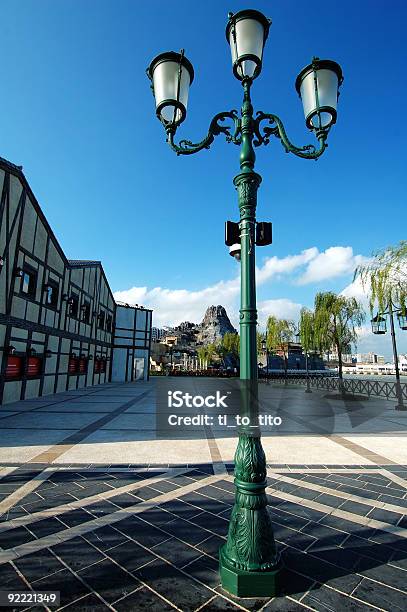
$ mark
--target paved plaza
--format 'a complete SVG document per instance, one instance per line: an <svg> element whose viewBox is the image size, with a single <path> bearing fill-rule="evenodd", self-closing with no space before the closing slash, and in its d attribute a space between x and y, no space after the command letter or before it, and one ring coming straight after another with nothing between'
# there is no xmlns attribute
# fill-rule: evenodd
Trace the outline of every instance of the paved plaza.
<svg viewBox="0 0 407 612"><path fill-rule="evenodd" d="M236 432L226 435L215 427L202 426L190 439L166 439L156 431L157 390L164 381L154 379L147 383L109 384L1 406L0 419L0 590L60 590L60 610L232 610L405 611L407 598L407 447L406 443L407 413L393 410L395 401L375 398L344 401L322 390L305 395L304 387L279 384L260 384L260 404L264 410L280 415L284 421L279 431L264 429L263 441L268 463L270 515L283 561L280 596L270 599L236 599L221 589L218 572L218 548L225 540L233 499L233 456L236 445ZM198 386L213 385L213 381L200 380Z"/></svg>

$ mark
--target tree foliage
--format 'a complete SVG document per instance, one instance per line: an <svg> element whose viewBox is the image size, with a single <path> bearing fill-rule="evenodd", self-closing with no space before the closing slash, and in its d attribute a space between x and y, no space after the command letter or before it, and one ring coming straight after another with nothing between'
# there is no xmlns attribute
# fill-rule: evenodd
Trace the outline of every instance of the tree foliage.
<svg viewBox="0 0 407 612"><path fill-rule="evenodd" d="M308 353L319 348L315 332L315 315L313 311L303 306L300 313L300 320L299 324L300 338L302 346L305 352Z"/></svg>
<svg viewBox="0 0 407 612"><path fill-rule="evenodd" d="M386 311L390 305L389 302L398 306L405 312L407 299L407 241L400 241L399 245L389 247L373 253L373 257L367 264L363 264L357 267L353 279L360 278L363 286L370 293L370 309L372 313L376 303L380 312Z"/></svg>
<svg viewBox="0 0 407 612"><path fill-rule="evenodd" d="M352 343L356 342L357 338L357 333L356 328L361 326L365 318L365 314L362 305L353 297L347 297L330 292L323 292L317 294L315 298L314 321L314 331L316 344L321 351L328 350L333 346L337 348L339 364L339 375L342 379L342 354L348 350Z"/></svg>
<svg viewBox="0 0 407 612"><path fill-rule="evenodd" d="M284 351L287 343L293 340L295 332L295 325L293 321L285 319L280 319L271 314L267 320L267 348L273 350L280 348Z"/></svg>
<svg viewBox="0 0 407 612"><path fill-rule="evenodd" d="M228 332L223 336L221 344L223 350L226 355L231 355L233 358L238 359L240 350L240 337L238 333Z"/></svg>

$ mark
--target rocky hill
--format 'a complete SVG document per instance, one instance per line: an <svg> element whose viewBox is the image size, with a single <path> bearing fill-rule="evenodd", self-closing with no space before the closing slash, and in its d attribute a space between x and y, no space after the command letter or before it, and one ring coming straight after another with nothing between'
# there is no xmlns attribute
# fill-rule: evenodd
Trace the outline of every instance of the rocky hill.
<svg viewBox="0 0 407 612"><path fill-rule="evenodd" d="M236 330L231 323L224 307L220 305L216 306L211 306L207 308L202 322L198 327L197 342L206 345L206 344L215 343L221 340L226 333L236 333Z"/></svg>

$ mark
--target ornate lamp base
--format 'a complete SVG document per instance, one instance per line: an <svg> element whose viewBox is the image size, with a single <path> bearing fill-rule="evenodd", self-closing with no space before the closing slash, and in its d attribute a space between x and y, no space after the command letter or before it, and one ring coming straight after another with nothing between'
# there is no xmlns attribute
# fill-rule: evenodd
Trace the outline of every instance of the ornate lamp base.
<svg viewBox="0 0 407 612"><path fill-rule="evenodd" d="M276 548L271 521L267 509L266 484L266 461L260 438L241 432L235 456L235 475L236 495L229 526L228 539L219 551L221 584L225 590L238 597L271 597L276 595L278 586L277 582L278 572L281 566L280 556Z"/></svg>
<svg viewBox="0 0 407 612"><path fill-rule="evenodd" d="M252 571L240 570L233 567L228 563L225 553L226 544L220 548L219 554L220 564L220 574L222 586L228 592L238 597L272 597L278 595L279 585L278 579L281 566L281 561L278 556L277 563L275 567L265 571Z"/></svg>

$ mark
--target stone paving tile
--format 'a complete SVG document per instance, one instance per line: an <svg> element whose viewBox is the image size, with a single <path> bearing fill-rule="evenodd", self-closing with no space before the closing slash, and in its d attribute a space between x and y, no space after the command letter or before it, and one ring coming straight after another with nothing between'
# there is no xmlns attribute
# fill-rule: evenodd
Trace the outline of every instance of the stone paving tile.
<svg viewBox="0 0 407 612"><path fill-rule="evenodd" d="M67 569L61 571L47 576L35 582L35 586L36 590L60 591L60 601L61 607L68 604L73 600L90 593L90 589L87 587Z"/></svg>
<svg viewBox="0 0 407 612"><path fill-rule="evenodd" d="M129 537L140 543L144 546L149 547L159 544L168 539L171 536L158 528L150 525L146 522L135 516L130 517L115 523L115 528ZM170 523L165 525L165 529L169 531L169 525L173 525Z"/></svg>
<svg viewBox="0 0 407 612"><path fill-rule="evenodd" d="M20 527L0 533L0 548L6 550L25 543L30 542L36 539L34 535L29 532L25 527Z"/></svg>
<svg viewBox="0 0 407 612"><path fill-rule="evenodd" d="M227 599L243 607L251 612L256 612L261 609L270 601L270 598L246 598L242 599L235 597L231 595L227 592L219 585L215 590L222 595ZM207 608L207 610L210 610L210 603Z"/></svg>
<svg viewBox="0 0 407 612"><path fill-rule="evenodd" d="M15 560L14 563L17 568L30 583L43 578L48 575L64 569L63 565L49 550L45 549L32 554L27 555Z"/></svg>
<svg viewBox="0 0 407 612"><path fill-rule="evenodd" d="M17 572L10 563L0 565L0 584L2 590L26 590L27 586Z"/></svg>
<svg viewBox="0 0 407 612"><path fill-rule="evenodd" d="M241 610L241 607L235 606L232 602L227 600L220 596L217 596L212 599L206 604L200 608L200 611L210 612L211 611L232 611Z"/></svg>
<svg viewBox="0 0 407 612"><path fill-rule="evenodd" d="M120 566L131 572L156 559L154 552L155 548L150 551L130 540L127 540L119 545L106 551L106 555L116 562Z"/></svg>
<svg viewBox="0 0 407 612"><path fill-rule="evenodd" d="M166 510L181 518L190 520L190 519L203 511L201 509L186 503L183 501L176 500L168 502L161 505L161 508Z"/></svg>
<svg viewBox="0 0 407 612"><path fill-rule="evenodd" d="M383 609L390 612L405 612L406 606L406 593L394 590L383 585L365 578L361 582L352 595L372 605Z"/></svg>
<svg viewBox="0 0 407 612"><path fill-rule="evenodd" d="M75 510L64 513L57 518L68 527L74 527L75 525L79 525L94 519L95 517L84 509L80 508Z"/></svg>
<svg viewBox="0 0 407 612"><path fill-rule="evenodd" d="M208 538L196 545L196 548L201 551L218 559L219 548L226 542L226 538L215 535Z"/></svg>
<svg viewBox="0 0 407 612"><path fill-rule="evenodd" d="M48 517L47 518L33 523L26 527L38 538L41 538L51 534L53 534L63 530L66 528L63 523L56 518Z"/></svg>
<svg viewBox="0 0 407 612"><path fill-rule="evenodd" d="M203 554L195 548L186 544L175 538L171 538L163 543L155 546L150 550L155 554L170 562L177 567L182 567L194 561Z"/></svg>
<svg viewBox="0 0 407 612"><path fill-rule="evenodd" d="M90 590L94 589L116 610L134 610L148 608L155 610L172 610L176 606L182 610L235 610L242 606L247 610L280 610L290 612L306 609L368 611L378 606L389 612L404 610L407 596L404 577L407 566L407 540L394 534L372 528L270 495L270 515L285 565L281 573L283 589L277 598L237 600L221 590L217 562L219 548L225 541L235 491L232 481L220 480L160 505L56 545L16 559L15 566L35 589L61 590L68 610L102 610L109 609ZM76 526L100 516L105 516L141 502L142 496L147 500L193 483L212 475L212 467L207 465L183 475L148 484L149 479L158 476L160 472L96 472L77 465L75 472L59 472L26 497L27 506L12 508L9 517L53 507L73 500L76 493L81 500L98 492L140 482L142 489L95 502L91 505L5 531L0 533L0 546L8 548ZM406 519L402 514L371 507L368 497L397 504L407 492L385 477L360 467L360 473L336 474L331 468L314 474L297 473L293 467L289 476L301 480L304 486L295 485L292 493L308 502L313 500L352 513L357 521L364 516L407 528ZM12 565L6 563L0 566L0 586L10 584L12 588L27 588ZM356 495L366 497L366 504L336 497L334 493L346 487L357 491ZM332 493L322 493L306 488L307 481L327 487ZM287 483L274 479L274 488L284 491ZM26 482L21 473L16 481L19 487Z"/></svg>
<svg viewBox="0 0 407 612"><path fill-rule="evenodd" d="M226 519L223 519L208 512L203 512L191 519L191 522L199 526L209 530L214 533L221 536L226 536L228 528L228 523Z"/></svg>
<svg viewBox="0 0 407 612"><path fill-rule="evenodd" d="M63 608L64 612L103 612L112 610L102 602L96 595L91 594L77 600L69 605Z"/></svg>
<svg viewBox="0 0 407 612"><path fill-rule="evenodd" d="M373 508L368 515L368 518L372 518L376 520L388 523L388 524L397 525L404 515L394 512L377 508Z"/></svg>
<svg viewBox="0 0 407 612"><path fill-rule="evenodd" d="M114 504L120 508L127 508L133 506L142 500L136 496L130 493L122 493L122 494L115 496L109 498L109 503Z"/></svg>
<svg viewBox="0 0 407 612"><path fill-rule="evenodd" d="M139 585L138 580L116 564L108 559L105 559L95 564L79 571L78 574L89 586L106 600L110 604L135 590Z"/></svg>
<svg viewBox="0 0 407 612"><path fill-rule="evenodd" d="M151 612L169 612L177 609L163 599L156 595L153 591L146 587L140 587L138 590L115 603L114 607L117 612L133 612L136 610L148 610Z"/></svg>
<svg viewBox="0 0 407 612"><path fill-rule="evenodd" d="M170 601L183 611L188 612L194 610L205 603L213 596L213 592L173 566L161 560L157 560L147 565L135 572L136 576L152 588L166 599Z"/></svg>
<svg viewBox="0 0 407 612"><path fill-rule="evenodd" d="M103 560L106 556L80 537L77 537L61 543L55 546L51 549L55 554L73 570L77 571L99 561Z"/></svg>
<svg viewBox="0 0 407 612"><path fill-rule="evenodd" d="M305 604L309 606L314 610L325 612L328 610L334 610L358 612L369 612L377 609L363 603L359 602L355 599L350 599L348 595L343 594L337 591L322 585L308 592L301 601Z"/></svg>
<svg viewBox="0 0 407 612"><path fill-rule="evenodd" d="M109 526L105 526L97 529L93 531L87 533L83 536L85 540L91 543L98 549L103 552L108 550L123 543L124 542L128 541L128 537L124 534L120 533L117 529ZM118 523L114 524L118 526Z"/></svg>

